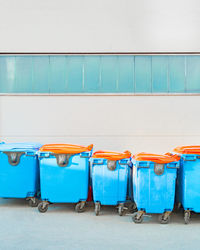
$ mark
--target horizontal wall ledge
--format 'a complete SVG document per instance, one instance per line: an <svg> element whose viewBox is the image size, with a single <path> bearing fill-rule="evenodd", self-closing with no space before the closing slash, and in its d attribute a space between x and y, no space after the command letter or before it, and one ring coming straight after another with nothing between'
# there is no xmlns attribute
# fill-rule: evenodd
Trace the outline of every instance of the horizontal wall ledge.
<svg viewBox="0 0 200 250"><path fill-rule="evenodd" d="M0 96L78 96L82 97L89 96L93 97L94 96L109 96L107 97L114 96L200 96L200 93L0 93Z"/></svg>
<svg viewBox="0 0 200 250"><path fill-rule="evenodd" d="M173 51L175 52L0 52L0 56L3 55L200 55L200 52L192 51L181 52L177 52Z"/></svg>
<svg viewBox="0 0 200 250"><path fill-rule="evenodd" d="M74 135L76 134L61 135L57 134L53 135L53 134L48 135L40 134L32 134L32 133L24 135L25 134L17 134L19 135L14 134L10 134L2 133L4 134L0 134L0 137L3 138L27 138L31 137L38 138L113 138L111 139L116 138L114 139L121 138L166 138L170 137L175 138L194 137L200 137L200 134L179 134L181 135L173 134L152 134L148 135L148 134L138 134L121 135L117 134L113 135L109 134L84 134L86 135L78 134Z"/></svg>

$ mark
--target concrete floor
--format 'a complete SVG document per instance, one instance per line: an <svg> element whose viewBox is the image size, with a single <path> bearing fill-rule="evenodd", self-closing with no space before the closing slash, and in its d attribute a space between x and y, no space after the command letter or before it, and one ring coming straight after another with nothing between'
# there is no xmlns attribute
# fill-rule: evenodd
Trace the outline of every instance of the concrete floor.
<svg viewBox="0 0 200 250"><path fill-rule="evenodd" d="M170 225L160 225L157 220L158 216L146 217L142 224L134 224L130 215L119 217L115 208L111 207L103 207L101 213L97 218L94 214L92 205L89 205L84 213L78 214L74 212L74 205L68 204L51 205L46 213L43 214L38 212L37 208L33 208L29 207L26 201L14 199L0 199L0 249L4 250L9 249L25 250L34 249L52 249L56 250L67 249L116 249L150 249L154 250L159 249L200 249L200 215L193 215L190 225L184 225L183 221L182 214L172 214Z"/></svg>

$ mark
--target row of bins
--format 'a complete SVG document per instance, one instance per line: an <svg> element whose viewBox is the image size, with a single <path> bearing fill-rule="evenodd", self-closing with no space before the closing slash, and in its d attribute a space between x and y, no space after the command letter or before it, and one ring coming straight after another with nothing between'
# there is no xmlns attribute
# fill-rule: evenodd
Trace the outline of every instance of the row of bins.
<svg viewBox="0 0 200 250"><path fill-rule="evenodd" d="M119 215L122 215L128 211L132 212L137 208L137 212L133 213L132 218L135 223L142 223L145 214L159 214L159 219L160 223L168 223L173 209L176 195L176 203L183 207L184 211L184 218L186 225L189 221L191 216L191 211L200 213L200 186L199 182L200 172L200 146L187 146L175 148L172 153L162 155L143 153L136 154L132 157L128 150L123 153L103 151L98 151L93 154L93 145L85 146L66 144L47 144L43 146L37 143L0 143L0 197L5 198L26 198L29 202L30 206L38 206L39 212L47 212L49 204L56 203L76 203L75 209L78 213L84 211L88 195L89 186L92 185L93 199L95 206L95 215L100 213L101 205L110 205L117 206Z"/></svg>
<svg viewBox="0 0 200 250"><path fill-rule="evenodd" d="M86 147L77 145L65 144L50 144L44 145L32 143L0 143L0 197L5 198L26 198L29 202L29 206L38 206L38 210L43 213L47 211L50 204L55 203L76 203L75 209L78 213L84 211L90 185L92 186L93 198L95 205L95 214L99 214L101 205L117 205L118 209L119 215L123 215L127 208L124 204L128 201L129 205L132 199L131 194L131 154L128 150L123 153L97 151L92 156L93 148L93 144ZM130 204L129 209L134 205Z"/></svg>

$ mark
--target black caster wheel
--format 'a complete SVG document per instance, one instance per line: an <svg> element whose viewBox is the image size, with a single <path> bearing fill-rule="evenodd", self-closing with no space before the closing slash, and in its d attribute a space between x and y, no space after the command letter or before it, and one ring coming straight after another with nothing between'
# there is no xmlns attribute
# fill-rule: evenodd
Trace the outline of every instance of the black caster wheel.
<svg viewBox="0 0 200 250"><path fill-rule="evenodd" d="M118 208L118 212L119 216L121 216L125 215L126 211L126 208L123 206L119 206Z"/></svg>
<svg viewBox="0 0 200 250"><path fill-rule="evenodd" d="M143 222L143 214L141 215L137 212L133 214L132 219L134 222L138 224Z"/></svg>
<svg viewBox="0 0 200 250"><path fill-rule="evenodd" d="M168 224L170 220L170 216L168 215L169 216L165 216L162 214L160 215L159 216L159 222L162 224Z"/></svg>
<svg viewBox="0 0 200 250"><path fill-rule="evenodd" d="M75 207L75 211L78 213L81 213L85 211L85 202L81 202L77 203Z"/></svg>
<svg viewBox="0 0 200 250"><path fill-rule="evenodd" d="M191 211L185 211L184 214L184 220L185 224L189 224L191 215L190 212Z"/></svg>
<svg viewBox="0 0 200 250"><path fill-rule="evenodd" d="M100 204L101 203L97 202L95 204L95 215L98 216L100 212Z"/></svg>
<svg viewBox="0 0 200 250"><path fill-rule="evenodd" d="M36 198L30 198L28 202L30 207L37 207L39 203L38 199Z"/></svg>
<svg viewBox="0 0 200 250"><path fill-rule="evenodd" d="M48 210L48 203L41 202L38 206L38 208L39 212L44 213Z"/></svg>

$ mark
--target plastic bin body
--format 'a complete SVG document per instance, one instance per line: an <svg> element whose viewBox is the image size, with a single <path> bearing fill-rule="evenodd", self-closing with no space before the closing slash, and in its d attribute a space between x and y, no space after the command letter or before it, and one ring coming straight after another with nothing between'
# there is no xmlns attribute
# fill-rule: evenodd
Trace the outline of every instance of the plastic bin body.
<svg viewBox="0 0 200 250"><path fill-rule="evenodd" d="M39 144L32 144L20 143L12 144L10 143L0 144L0 197L5 198L23 198L32 197L36 196L39 190L39 171L38 158L36 153L41 145ZM19 161L17 165L12 165L9 161L8 156L14 157L20 152L21 156L19 157Z"/></svg>
<svg viewBox="0 0 200 250"><path fill-rule="evenodd" d="M48 201L52 203L76 203L80 201L86 201L88 196L89 176L89 159L90 153L86 152L74 155L70 157L67 166L58 166L56 158L53 153L41 152L39 153L40 169L40 181L41 195L41 199Z"/></svg>
<svg viewBox="0 0 200 250"><path fill-rule="evenodd" d="M156 213L160 214L168 211L172 211L174 206L175 194L175 189L177 173L177 168L179 167L179 163L175 162L164 164L162 164L164 171L161 175L157 175L154 170L154 166L158 163L147 161L133 161L133 189L134 199L136 203L138 209L146 212L147 213L152 213L152 214Z"/></svg>
<svg viewBox="0 0 200 250"><path fill-rule="evenodd" d="M92 160L92 178L93 198L94 202L99 202L103 205L116 205L120 203L124 203L126 201L127 195L127 186L128 180L129 166L127 165L130 160L131 159L125 159L118 161L116 161L116 169L114 170L109 170L107 166L107 160L105 159L95 158L93 159Z"/></svg>
<svg viewBox="0 0 200 250"><path fill-rule="evenodd" d="M178 171L178 193L177 198L179 202L183 205L184 210L188 210L200 213L200 155L187 154L183 154L181 157L181 163L180 168Z"/></svg>

